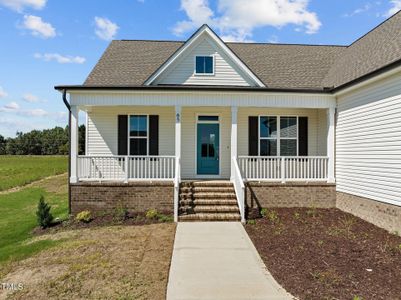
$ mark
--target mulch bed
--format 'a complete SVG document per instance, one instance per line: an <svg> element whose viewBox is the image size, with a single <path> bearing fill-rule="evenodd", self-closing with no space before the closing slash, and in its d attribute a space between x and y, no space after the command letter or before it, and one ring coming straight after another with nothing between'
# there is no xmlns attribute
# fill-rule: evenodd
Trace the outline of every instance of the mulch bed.
<svg viewBox="0 0 401 300"><path fill-rule="evenodd" d="M292 208L277 208L268 210L263 218L248 223L245 227L254 244L269 270L277 281L290 293L300 299L401 299L401 238L398 233L392 234L361 219L336 209Z"/></svg>
<svg viewBox="0 0 401 300"><path fill-rule="evenodd" d="M32 232L34 235L40 235L62 231L71 230L100 227L105 226L111 226L115 225L124 226L138 226L154 224L170 222L174 221L171 216L171 220L162 220L158 218L148 218L143 214L129 214L126 216L117 216L110 214L104 215L96 216L89 222L84 222L76 220L72 215L68 220L58 221L54 221L51 227L44 229L40 227L36 227Z"/></svg>

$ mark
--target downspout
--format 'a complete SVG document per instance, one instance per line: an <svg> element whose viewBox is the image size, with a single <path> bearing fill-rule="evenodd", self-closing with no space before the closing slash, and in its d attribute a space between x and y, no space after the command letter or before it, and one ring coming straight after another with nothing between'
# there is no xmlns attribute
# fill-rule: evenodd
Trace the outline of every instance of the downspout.
<svg viewBox="0 0 401 300"><path fill-rule="evenodd" d="M70 182L71 170L71 107L68 101L67 100L67 91L68 90L64 89L62 99L69 112L68 115L68 140L69 144L68 159L68 213L70 216L71 212L71 186Z"/></svg>

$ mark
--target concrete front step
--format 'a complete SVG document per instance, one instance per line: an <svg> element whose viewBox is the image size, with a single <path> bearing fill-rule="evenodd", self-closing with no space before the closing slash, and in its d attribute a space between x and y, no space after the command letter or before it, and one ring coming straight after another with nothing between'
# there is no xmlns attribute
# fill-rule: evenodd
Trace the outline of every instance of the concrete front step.
<svg viewBox="0 0 401 300"><path fill-rule="evenodd" d="M192 207L193 206L184 206L180 207L180 212L185 213L210 213L208 212L215 213L229 213L233 212L235 213L239 213L239 209L238 206L234 205L200 205Z"/></svg>
<svg viewBox="0 0 401 300"><path fill-rule="evenodd" d="M188 199L181 199L179 202L180 205L193 205L197 206L202 205L210 206L215 205L237 205L237 199L194 199L196 200Z"/></svg>
<svg viewBox="0 0 401 300"><path fill-rule="evenodd" d="M241 221L241 218L239 213L195 213L193 214L180 215L179 217L179 221Z"/></svg>

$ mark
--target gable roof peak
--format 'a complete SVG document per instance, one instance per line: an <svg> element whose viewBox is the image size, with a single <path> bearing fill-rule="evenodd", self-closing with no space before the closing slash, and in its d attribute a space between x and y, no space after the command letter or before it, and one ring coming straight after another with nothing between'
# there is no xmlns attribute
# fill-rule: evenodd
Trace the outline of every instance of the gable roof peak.
<svg viewBox="0 0 401 300"><path fill-rule="evenodd" d="M247 77L253 81L255 85L261 87L265 87L265 85L237 55L227 45L209 26L208 24L204 24L196 30L181 47L180 47L145 81L144 85L150 85L158 78L163 74L166 69L182 55L198 40L200 36L204 33L208 34L209 36L216 45L219 48L241 69Z"/></svg>

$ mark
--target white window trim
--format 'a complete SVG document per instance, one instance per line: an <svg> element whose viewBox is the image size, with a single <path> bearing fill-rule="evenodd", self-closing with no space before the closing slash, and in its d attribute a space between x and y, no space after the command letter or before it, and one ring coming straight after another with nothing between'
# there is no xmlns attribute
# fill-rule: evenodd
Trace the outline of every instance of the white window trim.
<svg viewBox="0 0 401 300"><path fill-rule="evenodd" d="M214 76L215 74L215 55L195 55L194 58L194 75L197 76ZM213 72L211 73L197 73L196 70L196 61L197 57L212 57L213 67Z"/></svg>
<svg viewBox="0 0 401 300"><path fill-rule="evenodd" d="M260 141L264 139L267 140L276 140L277 142L277 151L276 156L262 156L264 157L280 157L281 155L281 140L296 140L296 156L299 156L299 116L297 115L259 115L258 118L258 156L261 156L260 153ZM261 137L260 132L260 121L261 117L273 117L277 118L277 133L276 137ZM283 117L295 117L296 119L296 137L281 137L281 118Z"/></svg>
<svg viewBox="0 0 401 300"><path fill-rule="evenodd" d="M149 114L129 114L128 117L128 133L127 131L128 139L128 155L131 156L130 149L131 139L145 139L147 140L147 144L146 155L133 155L136 156L145 156L143 157L149 156ZM147 129L146 136L130 136L130 120L131 116L146 116L147 120Z"/></svg>

